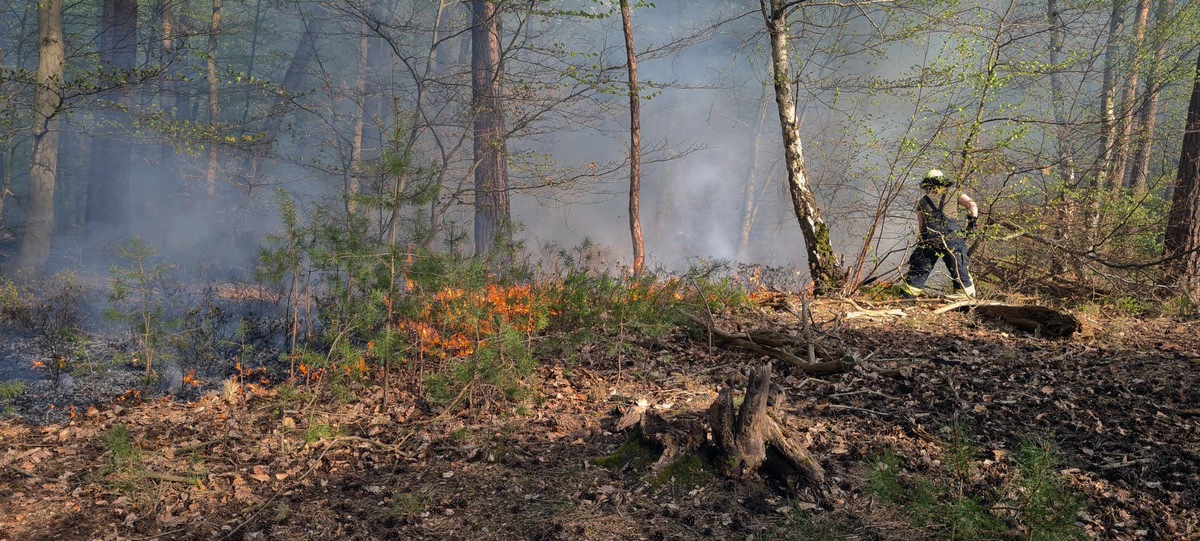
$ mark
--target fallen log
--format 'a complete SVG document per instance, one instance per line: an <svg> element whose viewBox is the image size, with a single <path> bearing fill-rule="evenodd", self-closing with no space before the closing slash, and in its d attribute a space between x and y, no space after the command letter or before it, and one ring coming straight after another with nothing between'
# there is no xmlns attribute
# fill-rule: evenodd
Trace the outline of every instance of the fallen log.
<svg viewBox="0 0 1200 541"><path fill-rule="evenodd" d="M1069 313L1040 305L1016 305L990 301L973 300L954 303L938 309L933 312L939 314L957 310L969 312L980 318L1003 323L1044 338L1068 338L1082 329L1081 322Z"/></svg>

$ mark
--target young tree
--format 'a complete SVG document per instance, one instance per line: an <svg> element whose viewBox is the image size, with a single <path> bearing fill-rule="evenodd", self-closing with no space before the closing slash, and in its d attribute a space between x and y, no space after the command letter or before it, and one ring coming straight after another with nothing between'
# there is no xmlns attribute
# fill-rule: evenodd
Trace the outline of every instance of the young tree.
<svg viewBox="0 0 1200 541"><path fill-rule="evenodd" d="M1164 255L1178 258L1173 265L1182 275L1191 292L1200 294L1200 57L1198 57L1193 87L1190 100L1177 177L1164 242Z"/></svg>
<svg viewBox="0 0 1200 541"><path fill-rule="evenodd" d="M54 196L57 168L64 60L63 29L63 0L40 0L38 4L38 45L39 58L33 107L32 158L29 179L29 207L23 239L13 269L17 272L39 272L48 260L54 226Z"/></svg>
<svg viewBox="0 0 1200 541"><path fill-rule="evenodd" d="M633 259L632 270L635 276L639 276L643 271L644 261L644 246L639 212L641 175L641 149L640 102L637 73L637 56L634 40L631 10L628 0L620 0L620 7L627 59L628 77L628 91L630 103L630 143L629 216L633 250Z"/></svg>
<svg viewBox="0 0 1200 541"><path fill-rule="evenodd" d="M788 186L794 211L797 218L804 238L808 265L815 292L819 294L839 290L844 282L844 273L835 257L830 240L829 229L822 219L814 196L809 186L809 180L804 158L791 81L788 42L788 17L802 1L796 0L760 0L760 9L769 35L772 61L772 78L784 144Z"/></svg>

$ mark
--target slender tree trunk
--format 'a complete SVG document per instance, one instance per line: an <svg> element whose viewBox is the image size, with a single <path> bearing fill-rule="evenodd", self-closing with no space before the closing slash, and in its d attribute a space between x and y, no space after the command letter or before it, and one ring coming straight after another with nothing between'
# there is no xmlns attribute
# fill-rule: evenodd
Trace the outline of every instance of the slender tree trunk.
<svg viewBox="0 0 1200 541"><path fill-rule="evenodd" d="M255 7L255 13L247 64L246 76L250 78L254 77L254 71L257 55L262 24L262 0L256 0ZM241 123L244 130L248 123L249 114L251 107L252 97L252 93L247 92Z"/></svg>
<svg viewBox="0 0 1200 541"><path fill-rule="evenodd" d="M345 193L346 211L349 216L357 211L357 203L356 199L360 191L360 179L362 171L362 155L364 131L367 114L367 101L366 82L368 66L369 44L369 37L366 31L368 26L364 23L359 45L359 60L355 86L355 101L358 109L355 121L351 144L350 167L346 177Z"/></svg>
<svg viewBox="0 0 1200 541"><path fill-rule="evenodd" d="M1130 180L1132 190L1135 195L1140 195L1146 192L1150 171L1150 164L1152 148L1156 127L1162 83L1160 69L1166 55L1166 40L1156 35L1154 43L1155 53L1147 70L1142 101L1138 111L1138 120L1139 128L1133 140L1135 147L1131 165ZM1156 25L1167 24L1170 18L1172 0L1157 0L1155 11Z"/></svg>
<svg viewBox="0 0 1200 541"><path fill-rule="evenodd" d="M129 130L124 128L126 115L120 109L129 110L133 103L132 90L127 79L136 65L138 0L105 0L103 4L99 39L102 71L107 74L102 83L114 87L104 94L117 106L97 112L97 127L90 160L86 220L90 228L104 227L107 232L122 237L128 225L131 189L132 142Z"/></svg>
<svg viewBox="0 0 1200 541"><path fill-rule="evenodd" d="M474 236L476 257L486 257L494 250L496 240L507 244L510 231L506 157L505 124L503 112L503 88L501 84L502 69L500 52L502 31L501 16L496 0L472 0L472 113L474 117L474 187L475 207Z"/></svg>
<svg viewBox="0 0 1200 541"><path fill-rule="evenodd" d="M1100 145L1100 154L1096 170L1095 188L1120 189L1120 184L1113 184L1110 172L1113 164L1117 137L1116 102L1116 64L1121 30L1124 20L1123 16L1125 0L1113 0L1112 8L1109 19L1109 33L1103 61L1102 100ZM1098 220L1098 213L1094 218ZM1093 223L1093 227L1099 224Z"/></svg>
<svg viewBox="0 0 1200 541"><path fill-rule="evenodd" d="M173 62L175 31L175 24L172 4L174 0L160 0L158 13L160 17L160 46L163 62ZM159 95L159 106L165 113L170 111L177 106L177 97L173 77L163 77L161 84L161 91ZM163 138L160 149L160 160L165 165L174 155L174 151L169 141Z"/></svg>
<svg viewBox="0 0 1200 541"><path fill-rule="evenodd" d="M630 177L629 200L629 216L633 255L632 269L634 276L640 276L643 271L645 255L640 215L641 156L640 145L641 130L640 121L640 100L637 73L637 59L633 31L631 11L628 0L620 0L620 6L627 58L630 110Z"/></svg>
<svg viewBox="0 0 1200 541"><path fill-rule="evenodd" d="M208 120L212 139L208 148L208 167L206 175L208 196L214 196L216 192L216 180L218 169L218 156L217 131L219 107L218 95L219 83L216 72L217 56L217 35L220 30L221 16L221 0L213 0L209 32L207 42L207 71L209 87L209 103Z"/></svg>
<svg viewBox="0 0 1200 541"><path fill-rule="evenodd" d="M843 287L844 273L834 255L829 236L829 229L822 219L814 196L810 188L803 154L795 103L791 88L787 25L787 1L781 0L760 0L760 7L771 39L772 77L784 145L788 185L794 211L804 238L809 270L816 294L835 291Z"/></svg>
<svg viewBox="0 0 1200 541"><path fill-rule="evenodd" d="M737 255L738 260L745 260L749 251L750 238L754 225L761 194L758 186L763 183L758 172L758 165L760 150L760 135L765 122L768 105L767 97L764 88L764 93L760 98L760 105L758 115L754 126L750 128L750 148L747 158L747 178L743 194L743 204L741 226Z"/></svg>
<svg viewBox="0 0 1200 541"><path fill-rule="evenodd" d="M1109 173L1110 185L1116 189L1127 187L1126 172L1128 164L1134 114L1137 109L1137 98L1138 76L1140 75L1142 50L1151 0L1138 0L1133 31L1133 40L1130 46L1130 64L1127 77L1123 83L1123 93L1117 118L1113 148L1113 160Z"/></svg>
<svg viewBox="0 0 1200 541"><path fill-rule="evenodd" d="M1200 56L1198 56L1178 171L1164 242L1164 255L1180 257L1172 265L1184 278L1190 290L1200 295Z"/></svg>
<svg viewBox="0 0 1200 541"><path fill-rule="evenodd" d="M1050 75L1051 95L1055 126L1057 160L1056 169L1065 188L1075 188L1077 182L1073 148L1071 142L1071 134L1066 113L1066 103L1062 72L1062 56L1064 24L1057 0L1048 0L1048 20L1050 27L1049 59L1052 69Z"/></svg>
<svg viewBox="0 0 1200 541"><path fill-rule="evenodd" d="M63 0L39 0L38 5L38 41L39 57L33 109L32 146L32 160L29 178L29 207L22 242L13 268L17 272L40 272L48 260L54 226L54 193L57 170L60 114L62 105L61 88L63 80L64 51L62 22Z"/></svg>
<svg viewBox="0 0 1200 541"><path fill-rule="evenodd" d="M5 203L11 188L14 177L12 160L15 153L15 144L11 133L2 133L0 139L3 143L0 147L0 228L4 228L4 217ZM0 111L8 110L9 100L7 89L3 86L3 81L0 81ZM0 73L4 73L4 51L0 48Z"/></svg>

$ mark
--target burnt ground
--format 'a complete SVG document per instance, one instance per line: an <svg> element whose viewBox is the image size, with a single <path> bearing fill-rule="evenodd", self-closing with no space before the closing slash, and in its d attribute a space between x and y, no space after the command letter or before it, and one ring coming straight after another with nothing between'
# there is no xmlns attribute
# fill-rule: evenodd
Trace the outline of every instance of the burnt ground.
<svg viewBox="0 0 1200 541"><path fill-rule="evenodd" d="M618 452L626 435L607 430L622 407L641 399L668 419L690 419L708 407L722 384L742 385L745 367L764 361L752 354L710 346L701 332L681 333L654 340L629 340L628 348L588 347L569 361L544 359L529 400L517 406L493 401L484 388L460 395L455 411L443 411L406 391L419 373L393 371L386 401L380 379L349 387L229 385L187 403L166 398L95 403L58 423L42 425L18 419L0 421L0 540L149 539L814 539L947 539L949 533L917 528L867 488L873 459L894 452L909 475L934 474L947 460L952 441L969 441L976 465L962 482L997 491L1014 468L1012 456L1028 440L1051 441L1063 459L1056 473L1085 503L1074 521L1087 537L1101 539L1200 539L1200 322L1079 314L1085 329L1068 340L1047 340L955 313L935 315L931 304L901 305L907 317L844 318L849 306L833 302L817 306L816 319L826 338L839 340L865 360L849 373L812 379L778 367L776 381L786 395L775 416L802 436L828 475L824 493L784 494L759 478L728 480L704 475L650 478L643 467L597 462ZM725 328L767 327L795 331L799 325L792 314L765 309L759 314L721 321ZM876 369L902 368L901 377L882 377Z"/></svg>

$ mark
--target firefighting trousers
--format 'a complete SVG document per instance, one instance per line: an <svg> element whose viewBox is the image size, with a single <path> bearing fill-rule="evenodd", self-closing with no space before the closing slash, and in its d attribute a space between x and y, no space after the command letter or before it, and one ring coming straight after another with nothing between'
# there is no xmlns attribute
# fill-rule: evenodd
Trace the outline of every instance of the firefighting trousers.
<svg viewBox="0 0 1200 541"><path fill-rule="evenodd" d="M950 235L943 238L941 236L925 238L915 247L909 259L908 271L905 277L905 283L914 288L920 289L924 287L936 263L940 259L944 262L957 290L972 290L973 282L970 276L967 255L967 247L964 239L959 235Z"/></svg>

